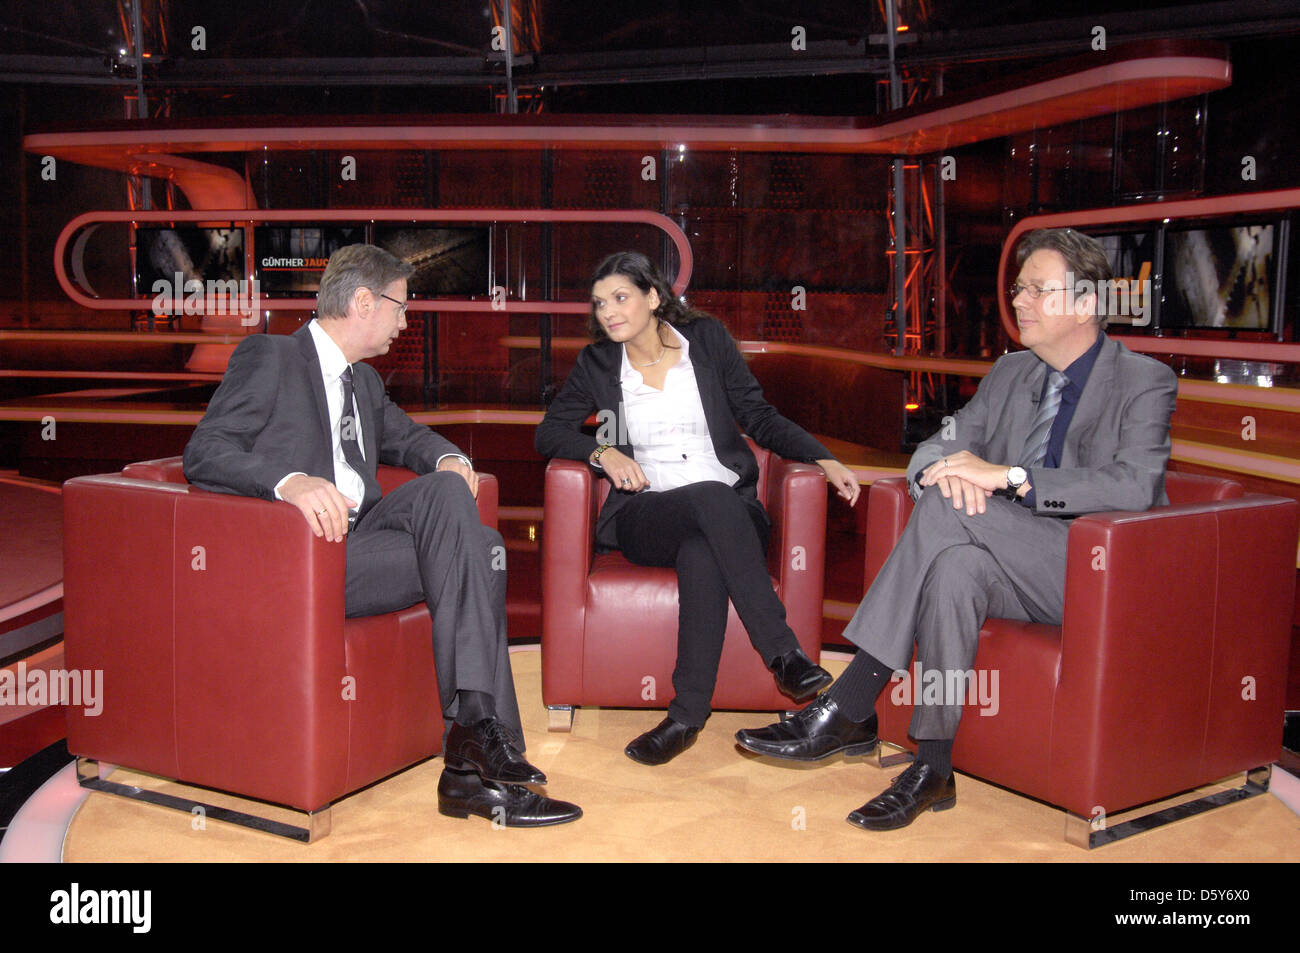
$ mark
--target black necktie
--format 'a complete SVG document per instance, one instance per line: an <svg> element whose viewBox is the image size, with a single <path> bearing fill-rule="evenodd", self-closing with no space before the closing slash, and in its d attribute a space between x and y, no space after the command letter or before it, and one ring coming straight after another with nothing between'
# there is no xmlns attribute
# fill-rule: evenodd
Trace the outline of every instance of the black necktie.
<svg viewBox="0 0 1300 953"><path fill-rule="evenodd" d="M362 453L359 445L355 415L355 399L352 368L349 364L340 376L344 392L342 413L340 420L340 438L345 461L363 480L366 499L362 501L359 510L364 510L368 503L372 503L380 497L381 493L376 480L372 477Z"/></svg>
<svg viewBox="0 0 1300 953"><path fill-rule="evenodd" d="M1046 391L1041 401L1021 456L1021 466L1027 469L1042 465L1046 457L1052 426L1059 409L1062 397L1062 391L1069 380L1063 372L1052 370Z"/></svg>

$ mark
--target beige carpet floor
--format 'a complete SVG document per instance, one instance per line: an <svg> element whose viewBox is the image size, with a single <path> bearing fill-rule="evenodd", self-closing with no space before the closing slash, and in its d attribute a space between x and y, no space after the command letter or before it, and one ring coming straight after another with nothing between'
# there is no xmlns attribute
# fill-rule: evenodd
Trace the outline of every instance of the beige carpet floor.
<svg viewBox="0 0 1300 953"><path fill-rule="evenodd" d="M540 693L540 656L533 647L511 654L532 760L550 776L549 794L581 803L586 815L574 824L535 830L498 829L484 819L455 820L437 814L436 790L442 759L427 761L341 801L333 809L331 835L309 846L211 820L196 830L191 815L93 792L72 820L65 843L64 859L71 862L228 861L1049 861L1100 863L1140 861L1300 861L1300 818L1268 794L1088 852L1063 842L1064 812L962 774L958 777L956 809L924 815L903 831L870 834L845 823L844 815L881 791L901 768L880 769L863 760L838 758L819 766L788 766L742 754L733 744L733 732L772 720L761 713L715 713L694 747L665 767L641 767L621 754L626 742L661 719L660 711L579 710L572 734L548 734ZM830 660L826 665L837 675L845 663ZM115 781L134 777L118 771Z"/></svg>

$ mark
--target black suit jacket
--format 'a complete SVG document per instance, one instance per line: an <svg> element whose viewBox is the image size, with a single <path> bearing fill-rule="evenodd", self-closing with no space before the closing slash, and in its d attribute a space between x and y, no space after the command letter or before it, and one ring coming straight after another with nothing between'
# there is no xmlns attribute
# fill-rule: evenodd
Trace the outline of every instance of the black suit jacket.
<svg viewBox="0 0 1300 953"><path fill-rule="evenodd" d="M309 327L305 325L291 336L258 334L245 338L233 352L224 376L184 452L184 470L189 483L210 490L274 500L275 485L290 472L299 471L331 481L335 480L331 431L319 360ZM378 463L403 466L421 474L433 471L440 456L461 452L449 441L411 419L387 397L378 373L366 363L353 364L355 393L367 470L362 477L372 484Z"/></svg>
<svg viewBox="0 0 1300 953"><path fill-rule="evenodd" d="M700 318L676 328L690 342L690 356L714 450L722 465L738 473L737 493L761 509L757 496L758 462L742 437L742 428L757 444L784 457L805 462L831 458L832 454L801 427L779 414L763 397L762 391L725 327L713 318ZM616 440L611 441L620 452L634 458L623 416L621 381L622 344L606 340L586 346L535 434L535 447L543 456L587 460L598 445L596 437L584 433L581 427L594 410ZM601 548L617 548L612 517L634 494L612 489L597 520L596 541Z"/></svg>

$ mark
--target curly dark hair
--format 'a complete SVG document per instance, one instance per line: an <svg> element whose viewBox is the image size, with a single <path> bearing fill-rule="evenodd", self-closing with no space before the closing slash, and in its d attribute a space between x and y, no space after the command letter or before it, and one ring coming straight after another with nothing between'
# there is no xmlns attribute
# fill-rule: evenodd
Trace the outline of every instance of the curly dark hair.
<svg viewBox="0 0 1300 953"><path fill-rule="evenodd" d="M675 326L682 326L709 315L690 307L675 294L670 284L656 266L642 253L631 251L625 251L609 255L598 265L591 279L592 285L612 275L620 275L626 277L645 295L653 288L658 294L660 304L653 313L657 319ZM606 340L607 336L596 316L596 309L593 302L586 328L595 342Z"/></svg>

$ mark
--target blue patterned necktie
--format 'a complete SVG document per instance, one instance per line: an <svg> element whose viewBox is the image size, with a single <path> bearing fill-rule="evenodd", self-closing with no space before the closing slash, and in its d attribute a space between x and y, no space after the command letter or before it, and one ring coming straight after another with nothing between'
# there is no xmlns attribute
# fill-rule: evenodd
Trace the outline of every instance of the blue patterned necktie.
<svg viewBox="0 0 1300 953"><path fill-rule="evenodd" d="M1021 466L1027 469L1042 465L1046 457L1052 426L1059 409L1063 391L1068 379L1063 372L1053 370L1050 375L1047 389L1041 400L1021 456Z"/></svg>

